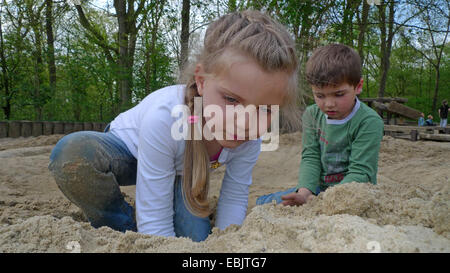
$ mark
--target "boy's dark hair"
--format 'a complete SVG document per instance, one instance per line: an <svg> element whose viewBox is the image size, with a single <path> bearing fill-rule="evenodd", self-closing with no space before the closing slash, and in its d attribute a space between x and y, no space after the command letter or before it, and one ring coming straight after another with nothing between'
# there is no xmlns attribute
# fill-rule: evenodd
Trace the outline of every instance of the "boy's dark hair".
<svg viewBox="0 0 450 273"><path fill-rule="evenodd" d="M355 87L360 81L362 72L361 71L361 60L359 54L353 49L347 46L340 44L331 44L316 49L306 64L306 78L309 84L321 88L328 86L337 86L343 83L347 83Z"/></svg>
<svg viewBox="0 0 450 273"><path fill-rule="evenodd" d="M442 102L443 105L446 105L447 104L447 100L445 98Z"/></svg>

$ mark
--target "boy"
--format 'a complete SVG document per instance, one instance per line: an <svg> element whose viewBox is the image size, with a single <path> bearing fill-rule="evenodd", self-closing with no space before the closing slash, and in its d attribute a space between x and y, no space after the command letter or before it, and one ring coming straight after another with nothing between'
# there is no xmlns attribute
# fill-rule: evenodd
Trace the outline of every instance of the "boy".
<svg viewBox="0 0 450 273"><path fill-rule="evenodd" d="M273 199L284 205L303 205L315 195L331 186L351 182L370 182L375 185L378 165L378 155L384 127L383 121L377 113L365 104L359 101L357 97L362 91L363 81L361 77L361 65L358 53L345 45L332 44L317 49L307 62L306 71L307 82L311 85L316 104L307 107L303 115L302 160L300 166L298 186L283 192L274 193L258 198L257 204L271 203Z"/></svg>

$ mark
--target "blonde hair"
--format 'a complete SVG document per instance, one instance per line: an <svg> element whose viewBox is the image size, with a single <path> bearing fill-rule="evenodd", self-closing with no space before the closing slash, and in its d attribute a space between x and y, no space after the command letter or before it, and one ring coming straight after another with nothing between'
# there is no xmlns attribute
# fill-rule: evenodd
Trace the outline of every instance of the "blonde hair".
<svg viewBox="0 0 450 273"><path fill-rule="evenodd" d="M291 74L283 103L280 108L283 126L292 130L297 130L300 126L299 112L297 104L298 98L297 84L298 72L298 63L295 51L295 44L284 26L259 11L248 11L234 12L223 16L210 24L205 34L203 50L199 54L195 63L186 69L184 74L186 87L185 92L185 103L193 114L194 108L194 97L199 96L194 75L195 64L202 64L206 73L211 73L217 70L225 52L233 51L248 56L268 72L281 71ZM182 185L184 202L188 210L196 216L205 217L211 213L207 199L209 183L209 157L206 148L201 140L194 140L194 132L198 127L190 124L189 129L190 140L185 140L184 168ZM199 115L202 122L202 113L194 113Z"/></svg>

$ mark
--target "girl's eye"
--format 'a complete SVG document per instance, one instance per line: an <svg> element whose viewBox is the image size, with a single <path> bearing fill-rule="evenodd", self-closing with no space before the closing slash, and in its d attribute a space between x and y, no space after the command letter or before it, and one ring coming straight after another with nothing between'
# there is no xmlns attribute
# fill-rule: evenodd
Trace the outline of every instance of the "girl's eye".
<svg viewBox="0 0 450 273"><path fill-rule="evenodd" d="M321 95L316 95L315 94L316 98L321 99L324 97Z"/></svg>
<svg viewBox="0 0 450 273"><path fill-rule="evenodd" d="M344 93L337 93L336 95L337 97L341 97L344 96Z"/></svg>
<svg viewBox="0 0 450 273"><path fill-rule="evenodd" d="M224 99L231 103L236 103L239 102L235 99L231 97L225 96L224 95Z"/></svg>

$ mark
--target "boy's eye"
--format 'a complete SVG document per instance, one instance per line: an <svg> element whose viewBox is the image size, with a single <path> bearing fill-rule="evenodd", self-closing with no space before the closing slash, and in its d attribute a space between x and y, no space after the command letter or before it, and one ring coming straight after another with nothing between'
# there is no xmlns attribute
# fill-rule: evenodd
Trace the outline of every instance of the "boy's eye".
<svg viewBox="0 0 450 273"><path fill-rule="evenodd" d="M317 94L315 94L316 98L322 99L323 97L323 95Z"/></svg>
<svg viewBox="0 0 450 273"><path fill-rule="evenodd" d="M336 96L339 97L343 96L345 94L343 93L336 93Z"/></svg>

